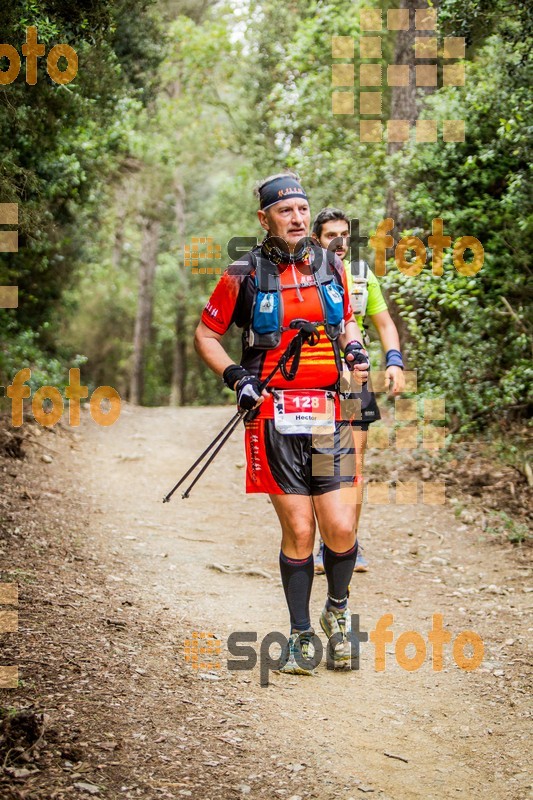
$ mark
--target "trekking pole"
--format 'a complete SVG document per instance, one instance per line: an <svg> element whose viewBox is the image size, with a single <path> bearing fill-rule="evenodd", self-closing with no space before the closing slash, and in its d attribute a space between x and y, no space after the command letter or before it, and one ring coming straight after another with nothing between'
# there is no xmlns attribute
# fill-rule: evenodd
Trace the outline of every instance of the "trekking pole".
<svg viewBox="0 0 533 800"><path fill-rule="evenodd" d="M228 429L232 426L230 433L231 434L240 420L247 411L238 411L229 421L223 429L219 432L215 438L202 453L167 495L163 499L163 503L169 502L173 494L186 479L207 455Z"/></svg>
<svg viewBox="0 0 533 800"><path fill-rule="evenodd" d="M250 413L248 410L240 410L230 420L203 452L172 489L163 499L164 503L169 502L175 492L218 442L218 446L210 455L192 482L182 494L182 499L187 499L193 487L204 473L237 427L240 421ZM315 325L303 319L298 319L289 324L291 328L298 329L298 333L291 341L276 365L270 373L261 383L259 388L261 392L266 388L279 369L283 371L287 363L305 341L309 340L312 347L318 342L319 335Z"/></svg>
<svg viewBox="0 0 533 800"><path fill-rule="evenodd" d="M246 410L238 413L238 417L224 438L220 442L199 471L192 482L182 494L182 499L187 499L190 495L190 493L195 485L213 461L226 442L231 436L239 424L242 418L246 416L249 412Z"/></svg>

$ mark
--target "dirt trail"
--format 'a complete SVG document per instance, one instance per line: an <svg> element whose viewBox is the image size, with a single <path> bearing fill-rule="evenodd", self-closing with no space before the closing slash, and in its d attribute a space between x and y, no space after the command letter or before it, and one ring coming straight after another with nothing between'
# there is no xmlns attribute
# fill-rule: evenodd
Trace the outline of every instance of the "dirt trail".
<svg viewBox="0 0 533 800"><path fill-rule="evenodd" d="M161 498L230 416L230 408L146 409L125 407L118 423L106 430L85 419L73 449L59 444L62 457L43 467L61 494L60 504L71 508L76 532L73 562L50 569L64 569L67 583L78 568L83 613L75 634L80 643L94 614L92 646L100 649L91 667L89 657L71 656L81 666L56 686L57 697L70 691L70 707L89 746L82 767L67 767L75 779L99 786L99 797L266 798L348 800L368 794L381 800L523 798L529 797L528 752L527 622L531 596L526 590L527 569L518 552L486 542L478 529L459 523L449 506L365 506L360 536L372 569L354 577L350 604L364 631L372 631L382 614L393 613L394 642L386 646L386 670L374 670L374 644L361 645L361 670L339 675L320 665L317 679L271 674L269 687L259 686L259 668L245 672L226 669L226 639L232 631L257 631L256 652L268 631L287 632L287 617L277 565L279 545L277 518L266 497L244 495L242 432L235 435L189 499L162 504ZM454 638L468 628L483 637L486 653L481 668L469 673L455 666L451 644L444 646L444 670L433 671L427 635L437 612ZM185 644L194 631L214 633L221 644L221 665L196 670L185 660ZM402 631L419 631L428 646L425 662L417 671L407 672L395 660L395 642ZM325 594L325 578L315 578L311 613L316 629ZM210 569L211 564L256 567L268 575L231 574ZM99 761L93 754L107 736L113 755Z"/></svg>

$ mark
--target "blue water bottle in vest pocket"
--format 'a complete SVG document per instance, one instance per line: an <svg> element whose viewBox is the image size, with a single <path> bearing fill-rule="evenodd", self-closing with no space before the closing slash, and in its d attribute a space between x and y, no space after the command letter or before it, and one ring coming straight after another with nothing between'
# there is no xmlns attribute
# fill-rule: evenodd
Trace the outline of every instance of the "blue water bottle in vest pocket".
<svg viewBox="0 0 533 800"><path fill-rule="evenodd" d="M252 325L253 331L259 334L264 334L273 333L279 330L279 292L265 292L257 289L253 314L253 321Z"/></svg>
<svg viewBox="0 0 533 800"><path fill-rule="evenodd" d="M324 300L326 315L327 324L334 326L340 325L344 317L344 288L340 285L332 281L332 282L322 285L322 295Z"/></svg>

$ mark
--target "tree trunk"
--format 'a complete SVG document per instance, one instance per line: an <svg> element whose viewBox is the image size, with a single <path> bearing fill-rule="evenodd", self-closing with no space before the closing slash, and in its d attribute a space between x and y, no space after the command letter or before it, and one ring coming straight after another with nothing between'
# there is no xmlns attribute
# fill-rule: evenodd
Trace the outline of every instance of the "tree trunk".
<svg viewBox="0 0 533 800"><path fill-rule="evenodd" d="M131 214L131 199L134 188L134 183L131 176L140 170L137 162L130 158L128 162L127 167L123 165L123 177L115 194L114 201L114 205L116 210L115 225L115 231L112 252L112 262L113 268L118 270L122 260L124 249L126 224Z"/></svg>
<svg viewBox="0 0 533 800"><path fill-rule="evenodd" d="M120 267L124 246L124 231L127 214L125 204L119 199L119 210L117 215L112 254L112 264L114 269L116 270Z"/></svg>
<svg viewBox="0 0 533 800"><path fill-rule="evenodd" d="M431 59L415 59L415 38L428 36L433 38L437 35L435 30L415 30L415 9L424 7L419 0L400 0L399 8L409 8L409 30L398 30L395 46L394 64L409 65L410 79L407 86L396 86L392 88L391 99L390 119L409 120L411 130L415 124L425 96L437 87L417 87L415 79L415 64L423 64L436 63ZM411 227L412 221L409 216L409 209L401 209L391 181L387 190L386 207L386 217L394 219L393 235L398 242L400 230ZM390 313L399 333L401 342L406 343L409 337L406 325L389 293L385 291ZM389 142L387 146L387 152L391 156L403 146L403 142ZM435 2L434 7L439 5Z"/></svg>
<svg viewBox="0 0 533 800"><path fill-rule="evenodd" d="M186 398L187 358L187 344L185 336L185 319L186 305L183 297L178 297L175 327L176 337L174 351L172 379L170 401L170 406L185 406Z"/></svg>
<svg viewBox="0 0 533 800"><path fill-rule="evenodd" d="M134 333L134 343L133 362L130 389L130 401L135 404L142 404L144 389L144 377L145 355L146 346L149 340L153 313L153 295L160 230L160 224L159 220L143 217L142 245L140 263L138 302Z"/></svg>
<svg viewBox="0 0 533 800"><path fill-rule="evenodd" d="M179 270L180 284L176 298L175 339L171 385L170 400L170 406L183 406L186 401L187 355L187 344L188 334L186 324L187 300L189 281L187 267L186 269L180 256L179 263ZM180 180L176 175L175 186L175 223L180 251L183 252L183 246L185 242L185 190Z"/></svg>
<svg viewBox="0 0 533 800"><path fill-rule="evenodd" d="M401 30L397 32L395 51L394 64L409 65L410 79L407 86L392 86L390 119L397 119L408 120L411 128L415 124L425 96L434 91L436 87L417 87L415 79L415 65L420 64L434 64L435 60L415 58L415 38L436 36L436 30L415 30L415 10L422 7L419 0L401 0L399 7L409 9L410 24L408 30ZM386 216L395 219L395 228L400 230L409 227L409 218L408 211L400 211L393 189L389 184L386 206ZM403 147L403 142L391 142L387 144L387 154L392 155ZM439 5L435 2L434 7Z"/></svg>

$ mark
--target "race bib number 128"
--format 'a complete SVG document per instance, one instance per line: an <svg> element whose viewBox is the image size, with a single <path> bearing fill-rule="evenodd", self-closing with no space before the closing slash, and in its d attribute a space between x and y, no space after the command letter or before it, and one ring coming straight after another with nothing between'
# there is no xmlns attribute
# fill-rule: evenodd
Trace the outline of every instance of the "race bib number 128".
<svg viewBox="0 0 533 800"><path fill-rule="evenodd" d="M335 425L335 418L334 395L330 392L322 390L277 390L274 405L274 417L276 430L283 434L333 433Z"/></svg>

